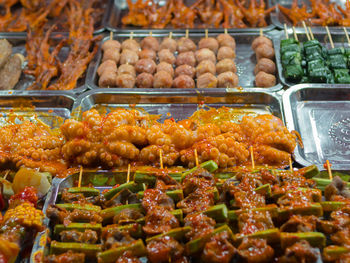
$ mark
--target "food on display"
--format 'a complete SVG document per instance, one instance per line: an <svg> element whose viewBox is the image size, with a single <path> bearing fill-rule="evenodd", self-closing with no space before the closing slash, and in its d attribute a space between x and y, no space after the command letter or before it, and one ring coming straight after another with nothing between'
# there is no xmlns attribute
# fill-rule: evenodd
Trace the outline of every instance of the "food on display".
<svg viewBox="0 0 350 263"><path fill-rule="evenodd" d="M133 1L128 0L128 13L122 17L122 24L125 26L134 26L146 28L155 28L160 29L169 27L174 28L236 28L259 27L265 27L269 24L266 21L269 15L275 8L274 6L270 8L266 8L266 1L262 0L252 0L248 2L243 1L217 0L216 1L198 0L190 3L192 5L186 5L183 0L167 0L162 6L156 1L141 0Z"/></svg>

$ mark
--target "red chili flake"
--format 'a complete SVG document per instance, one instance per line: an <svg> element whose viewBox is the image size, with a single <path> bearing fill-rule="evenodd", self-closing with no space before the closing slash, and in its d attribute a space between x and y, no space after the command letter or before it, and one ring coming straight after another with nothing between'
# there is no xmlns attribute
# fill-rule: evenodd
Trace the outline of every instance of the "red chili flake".
<svg viewBox="0 0 350 263"><path fill-rule="evenodd" d="M328 168L327 162L323 164L323 166L325 169L329 169ZM331 166L333 165L329 163L329 168L333 167Z"/></svg>
<svg viewBox="0 0 350 263"><path fill-rule="evenodd" d="M116 184L116 185L112 187L115 188L116 188L120 186L120 184Z"/></svg>

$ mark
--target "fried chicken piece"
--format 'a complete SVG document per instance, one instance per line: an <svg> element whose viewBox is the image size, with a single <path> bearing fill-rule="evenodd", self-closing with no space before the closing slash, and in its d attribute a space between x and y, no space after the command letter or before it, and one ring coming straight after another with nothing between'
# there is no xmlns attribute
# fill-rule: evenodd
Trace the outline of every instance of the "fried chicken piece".
<svg viewBox="0 0 350 263"><path fill-rule="evenodd" d="M266 23L265 17L275 9L275 6L272 7L268 9L265 9L266 5L264 0L260 0L260 4L258 6L257 1L258 0L251 0L250 3L249 8L245 8L243 4L240 0L237 0L237 4L243 13L246 19L251 27L266 27L267 25L267 21Z"/></svg>
<svg viewBox="0 0 350 263"><path fill-rule="evenodd" d="M278 5L279 10L292 21L293 25L296 25L302 21L305 21L309 19L310 18L314 17L315 13L315 12L313 9L311 13L308 12L305 4L304 2L300 8L298 5L298 0L293 0L293 2L291 8L287 8L279 4Z"/></svg>

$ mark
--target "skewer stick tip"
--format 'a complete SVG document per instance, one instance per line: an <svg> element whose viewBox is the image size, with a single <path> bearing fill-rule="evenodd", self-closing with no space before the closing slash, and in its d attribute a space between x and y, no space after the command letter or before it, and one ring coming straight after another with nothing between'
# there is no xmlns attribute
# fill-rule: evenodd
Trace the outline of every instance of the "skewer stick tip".
<svg viewBox="0 0 350 263"><path fill-rule="evenodd" d="M289 38L286 22L284 25L284 30L286 39L290 39Z"/></svg>
<svg viewBox="0 0 350 263"><path fill-rule="evenodd" d="M291 173L293 173L294 172L292 164L292 159L290 155L289 157L289 165Z"/></svg>
<svg viewBox="0 0 350 263"><path fill-rule="evenodd" d="M133 36L134 32L132 30L130 34L130 39L133 39Z"/></svg>
<svg viewBox="0 0 350 263"><path fill-rule="evenodd" d="M113 40L113 31L111 31L110 34L110 40Z"/></svg>
<svg viewBox="0 0 350 263"><path fill-rule="evenodd" d="M169 34L169 38L172 39L173 32L171 31Z"/></svg>
<svg viewBox="0 0 350 263"><path fill-rule="evenodd" d="M228 34L228 31L226 27L224 30L224 34Z"/></svg>
<svg viewBox="0 0 350 263"><path fill-rule="evenodd" d="M190 30L186 29L185 34L185 38L188 38L189 36L189 31Z"/></svg>
<svg viewBox="0 0 350 263"><path fill-rule="evenodd" d="M261 36L263 36L263 31L261 27L259 30L260 37Z"/></svg>
<svg viewBox="0 0 350 263"><path fill-rule="evenodd" d="M130 176L131 166L132 165L128 164L127 177L127 184L130 180Z"/></svg>
<svg viewBox="0 0 350 263"><path fill-rule="evenodd" d="M205 38L208 38L208 29L205 29Z"/></svg>
<svg viewBox="0 0 350 263"><path fill-rule="evenodd" d="M327 158L326 163L327 169L329 176L330 180L333 180L332 171L331 170L331 166L329 161Z"/></svg>
<svg viewBox="0 0 350 263"><path fill-rule="evenodd" d="M309 42L310 38L307 27L305 21L302 21L303 26L305 31L305 33Z"/></svg>
<svg viewBox="0 0 350 263"><path fill-rule="evenodd" d="M161 148L159 152L160 162L160 168L163 169L163 158L162 153L163 155L162 150Z"/></svg>
<svg viewBox="0 0 350 263"><path fill-rule="evenodd" d="M250 153L251 157L252 169L255 169L255 164L254 157L253 146L250 146Z"/></svg>
<svg viewBox="0 0 350 263"><path fill-rule="evenodd" d="M83 170L83 166L80 166L80 170L78 183L78 187L81 187L82 176Z"/></svg>
<svg viewBox="0 0 350 263"><path fill-rule="evenodd" d="M308 27L311 39L313 40L314 38L313 31L312 33L311 27Z"/></svg>
<svg viewBox="0 0 350 263"><path fill-rule="evenodd" d="M194 149L195 158L196 166L199 166L198 156L197 151L197 149Z"/></svg>

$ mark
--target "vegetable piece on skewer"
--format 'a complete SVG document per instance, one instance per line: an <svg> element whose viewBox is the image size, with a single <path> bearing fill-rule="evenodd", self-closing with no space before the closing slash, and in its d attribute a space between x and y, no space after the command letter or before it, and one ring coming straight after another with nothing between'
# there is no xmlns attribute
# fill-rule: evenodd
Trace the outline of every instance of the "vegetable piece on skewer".
<svg viewBox="0 0 350 263"><path fill-rule="evenodd" d="M165 233L154 236L146 239L146 243L148 243L159 238L166 236L172 237L177 240L182 240L187 232L191 231L192 228L188 226L186 226L184 227L176 228L169 231Z"/></svg>
<svg viewBox="0 0 350 263"><path fill-rule="evenodd" d="M70 250L74 252L79 252L83 253L89 258L96 258L97 253L98 253L103 250L102 249L101 245L92 244L78 243L74 243L62 242L52 241L50 247L50 254L60 254L66 252Z"/></svg>
<svg viewBox="0 0 350 263"><path fill-rule="evenodd" d="M283 249L288 247L299 241L304 240L308 241L308 243L312 246L321 248L325 246L326 242L326 238L324 234L319 232L302 232L298 233L281 233L281 245Z"/></svg>

